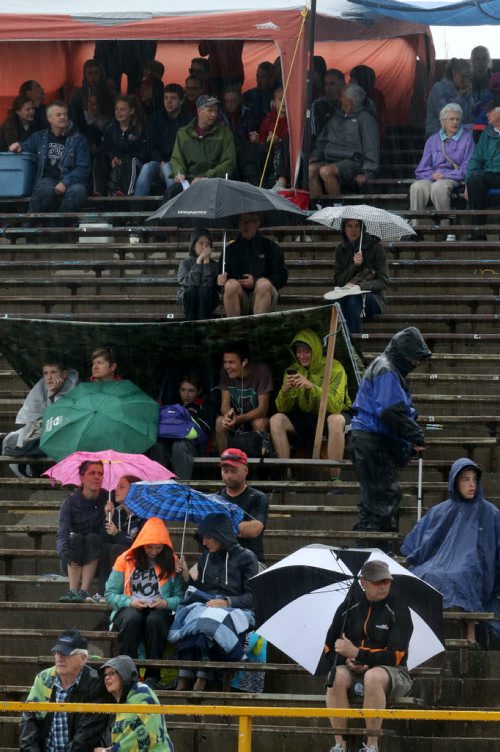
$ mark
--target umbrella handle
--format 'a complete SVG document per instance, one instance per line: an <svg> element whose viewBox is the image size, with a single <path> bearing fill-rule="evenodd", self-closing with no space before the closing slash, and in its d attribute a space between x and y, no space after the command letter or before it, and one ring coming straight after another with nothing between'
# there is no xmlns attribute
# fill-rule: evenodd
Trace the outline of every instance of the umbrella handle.
<svg viewBox="0 0 500 752"><path fill-rule="evenodd" d="M422 511L423 479L423 460L422 456L419 456L418 463L418 479L417 502L417 523L421 520L422 515Z"/></svg>
<svg viewBox="0 0 500 752"><path fill-rule="evenodd" d="M184 519L184 520L181 543L180 556L180 558L182 558L184 551L185 539L187 523L187 519L188 513L187 508Z"/></svg>

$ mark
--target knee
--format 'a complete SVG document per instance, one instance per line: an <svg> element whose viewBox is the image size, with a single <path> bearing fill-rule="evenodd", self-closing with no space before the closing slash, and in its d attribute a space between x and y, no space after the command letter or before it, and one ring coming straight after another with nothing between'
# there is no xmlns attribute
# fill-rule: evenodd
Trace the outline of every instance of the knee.
<svg viewBox="0 0 500 752"><path fill-rule="evenodd" d="M269 422L267 418L256 418L258 419L254 419L251 423L251 427L253 431L267 431L267 430L269 426Z"/></svg>
<svg viewBox="0 0 500 752"><path fill-rule="evenodd" d="M227 429L224 427L223 422L223 417L219 415L216 419L215 427L217 432L225 432Z"/></svg>
<svg viewBox="0 0 500 752"><path fill-rule="evenodd" d="M141 624L142 624L142 615L136 608L128 607L122 612L121 617L121 632L128 628L133 628Z"/></svg>
<svg viewBox="0 0 500 752"><path fill-rule="evenodd" d="M388 673L381 667L374 667L366 671L363 678L363 681L366 691L383 689L385 692L388 686L389 678Z"/></svg>
<svg viewBox="0 0 500 752"><path fill-rule="evenodd" d="M286 415L282 413L275 413L270 419L270 425L271 431L283 431L284 429Z"/></svg>
<svg viewBox="0 0 500 752"><path fill-rule="evenodd" d="M341 414L330 414L327 419L327 424L329 432L339 432L343 434L345 430L345 417Z"/></svg>
<svg viewBox="0 0 500 752"><path fill-rule="evenodd" d="M316 163L313 163L309 164L309 178L314 178L318 177L320 170L320 165Z"/></svg>
<svg viewBox="0 0 500 752"><path fill-rule="evenodd" d="M343 691L347 692L349 690L351 683L351 678L349 672L341 666L336 668L334 681L332 687L327 687L327 694L333 695L338 691Z"/></svg>
<svg viewBox="0 0 500 752"><path fill-rule="evenodd" d="M230 296L239 295L242 288L238 280L234 279L228 279L224 287L224 296Z"/></svg>
<svg viewBox="0 0 500 752"><path fill-rule="evenodd" d="M273 287L269 279L264 277L257 279L255 285L254 290L256 294L272 294Z"/></svg>

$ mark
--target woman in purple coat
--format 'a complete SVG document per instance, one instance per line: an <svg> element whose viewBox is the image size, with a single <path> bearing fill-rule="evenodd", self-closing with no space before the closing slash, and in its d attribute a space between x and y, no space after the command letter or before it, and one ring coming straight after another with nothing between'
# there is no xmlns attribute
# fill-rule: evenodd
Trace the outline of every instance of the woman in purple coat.
<svg viewBox="0 0 500 752"><path fill-rule="evenodd" d="M449 212L451 205L451 193L464 180L470 158L474 149L474 142L470 133L464 130L462 123L462 110L459 104L449 103L442 108L440 112L441 130L427 139L422 157L416 169L416 181L410 186L410 210L425 210L430 200L437 211ZM425 224L421 220L417 220L415 224ZM447 224L448 220L443 220L443 224Z"/></svg>

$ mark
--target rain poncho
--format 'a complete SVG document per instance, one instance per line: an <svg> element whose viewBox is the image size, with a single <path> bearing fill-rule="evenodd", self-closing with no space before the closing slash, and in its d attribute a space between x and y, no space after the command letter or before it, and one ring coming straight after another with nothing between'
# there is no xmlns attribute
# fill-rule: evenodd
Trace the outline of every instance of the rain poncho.
<svg viewBox="0 0 500 752"><path fill-rule="evenodd" d="M412 572L439 590L443 595L443 607L457 606L472 612L500 612L500 511L484 498L480 477L481 471L475 463L465 457L454 462L449 475L449 499L430 509L422 520L413 528L402 545L401 552L408 557L408 563ZM457 476L467 468L474 468L478 474L478 482L473 500L464 500L457 490ZM500 624L493 622L491 627L500 634Z"/></svg>

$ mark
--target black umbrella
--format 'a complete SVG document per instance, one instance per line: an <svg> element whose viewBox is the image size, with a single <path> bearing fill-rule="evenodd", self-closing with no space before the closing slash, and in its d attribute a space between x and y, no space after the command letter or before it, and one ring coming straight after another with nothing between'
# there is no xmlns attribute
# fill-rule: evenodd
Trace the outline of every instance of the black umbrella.
<svg viewBox="0 0 500 752"><path fill-rule="evenodd" d="M282 223L286 224L301 219L306 219L308 215L291 202L272 191L246 183L218 178L209 178L197 182L178 195L168 201L149 217L147 221L171 222L177 225L209 225L228 226L227 218L244 213L265 213L274 212L272 219L273 224Z"/></svg>
<svg viewBox="0 0 500 752"><path fill-rule="evenodd" d="M408 651L408 667L415 667L443 650L442 595L378 549L344 549L321 545L311 545L298 550L251 579L256 617L256 631L313 674L325 671L322 660L325 638L336 611L354 586L361 567L369 559L386 561L393 578L391 593L400 603L409 606L413 625L413 632Z"/></svg>

